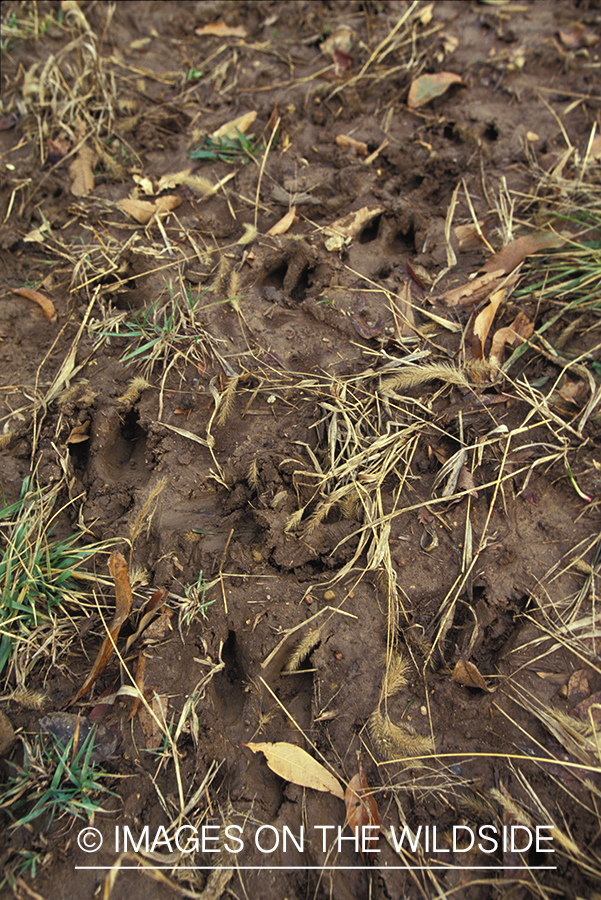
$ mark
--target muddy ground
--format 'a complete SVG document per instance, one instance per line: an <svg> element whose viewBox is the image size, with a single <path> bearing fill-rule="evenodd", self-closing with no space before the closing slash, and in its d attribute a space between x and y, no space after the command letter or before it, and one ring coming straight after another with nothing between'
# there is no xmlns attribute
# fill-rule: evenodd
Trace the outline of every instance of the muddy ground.
<svg viewBox="0 0 601 900"><path fill-rule="evenodd" d="M496 3L307 2L51 3L3 3L0 363L3 440L0 485L7 505L18 500L23 481L33 470L42 489L58 489L54 538L79 533L83 544L115 537L130 566L135 604L110 663L84 698L68 705L89 674L116 606L106 550L93 559L98 578L85 613L69 607L43 651L23 642L4 672L4 711L18 734L2 765L5 786L47 716L66 711L95 715L115 738L100 765L115 796L100 793L93 823L105 840L98 853L83 853L76 836L87 820L57 813L11 829L15 811L5 807L0 848L4 896L56 898L111 897L333 897L592 897L601 872L597 720L586 704L601 688L596 591L601 489L598 406L582 412L599 387L598 310L558 319L563 300L543 291L507 297L481 357L473 353L473 319L486 300L454 307L444 300L509 240L543 223L553 203L598 191L597 166L582 167L594 124L599 129L600 9L594 2ZM280 777L244 743L285 742L308 749L346 787L361 761L382 820L377 857L365 860L329 830L325 852L318 826L344 826L346 811L341 799ZM453 826L555 826L555 854L452 848ZM144 641L146 701L171 729L167 740L118 688L132 683L140 648L124 649L147 599L160 587L169 592L158 630ZM167 843L120 855L114 828L173 832L181 824L213 827L220 840L186 856ZM486 367L493 330L510 324L520 310L545 334L502 376ZM221 125L252 111L254 141L231 160L189 157ZM406 104L412 79L434 72L454 72L463 82L414 110ZM118 203L127 197L153 203L157 196L177 197L172 212L144 224ZM395 851L394 835L402 826L439 828L438 846ZM307 836L303 850L261 852L275 836L265 825ZM368 208L358 232L326 247L331 223ZM588 363L591 381L577 367L569 383L586 385L580 397L558 396L565 359ZM430 380L393 383L408 361L416 366L446 363ZM55 306L53 321L29 298L11 292L24 286L42 292ZM237 854L223 848L223 828L238 824L245 847ZM487 240L461 240L454 228L478 219ZM384 679L401 653L409 666L396 691ZM524 285L542 277L546 258L539 253L523 269ZM450 486L442 467L464 448L460 479ZM42 693L41 709L18 701L22 687ZM197 34L217 21L240 33ZM267 234L294 207L288 231ZM102 691L115 701L99 709Z"/></svg>

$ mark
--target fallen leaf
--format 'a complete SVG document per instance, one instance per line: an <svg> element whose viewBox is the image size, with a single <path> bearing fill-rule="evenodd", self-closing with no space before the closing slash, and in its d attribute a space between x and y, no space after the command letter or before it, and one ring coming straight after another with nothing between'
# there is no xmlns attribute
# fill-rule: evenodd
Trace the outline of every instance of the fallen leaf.
<svg viewBox="0 0 601 900"><path fill-rule="evenodd" d="M432 74L425 74L414 80L411 84L407 101L407 106L411 109L416 109L425 105L437 97L443 95L452 84L458 84L466 86L465 83L459 75L449 72L440 72Z"/></svg>
<svg viewBox="0 0 601 900"><path fill-rule="evenodd" d="M487 686L486 682L475 665L467 660L459 659L455 666L454 670L451 677L455 681L465 686L472 688L477 688L489 692L491 689Z"/></svg>
<svg viewBox="0 0 601 900"><path fill-rule="evenodd" d="M69 705L77 701L84 695L107 666L113 654L116 642L123 624L128 618L133 601L129 580L127 563L120 551L114 551L111 555L108 563L109 571L115 582L116 610L115 614L91 671L84 684L70 702Z"/></svg>
<svg viewBox="0 0 601 900"><path fill-rule="evenodd" d="M149 710L146 705L141 706L138 712L138 718L146 740L146 749L156 749L161 745L166 728L166 718L168 710L168 698L159 696L155 694L150 705L152 711Z"/></svg>
<svg viewBox="0 0 601 900"><path fill-rule="evenodd" d="M491 296L488 305L477 315L473 328L474 336L479 343L479 347L473 347L474 355L477 359L482 359L484 354L484 348L487 337L498 308L502 301L506 292L506 287L494 292Z"/></svg>
<svg viewBox="0 0 601 900"><path fill-rule="evenodd" d="M66 441L66 444L77 444L89 440L90 419L73 427Z"/></svg>
<svg viewBox="0 0 601 900"><path fill-rule="evenodd" d="M571 715L575 716L590 724L592 718L593 725L598 729L601 724L601 691L593 694L579 704L571 711Z"/></svg>
<svg viewBox="0 0 601 900"><path fill-rule="evenodd" d="M569 700L573 701L577 699L588 698L590 694L590 686L588 677L586 671L583 669L579 669L572 673L569 679L567 689Z"/></svg>
<svg viewBox="0 0 601 900"><path fill-rule="evenodd" d="M470 492L469 493L472 497L477 498L478 494L473 475L464 464L460 470L457 483L457 487L461 490Z"/></svg>
<svg viewBox="0 0 601 900"><path fill-rule="evenodd" d="M346 216L337 220L323 230L326 236L325 245L327 250L332 251L340 249L354 238L360 234L364 227L385 210L382 206L373 207L367 207L367 206L350 213Z"/></svg>
<svg viewBox="0 0 601 900"><path fill-rule="evenodd" d="M12 292L35 302L42 308L49 321L54 323L57 319L57 315L55 307L52 301L42 293L28 288L11 288Z"/></svg>
<svg viewBox="0 0 601 900"><path fill-rule="evenodd" d="M523 237L517 238L497 253L490 257L480 271L488 273L501 271L504 275L512 272L526 257L542 250L554 249L562 245L566 241L562 236L549 232L535 232Z"/></svg>
<svg viewBox="0 0 601 900"><path fill-rule="evenodd" d="M93 169L97 159L97 155L94 150L84 144L81 148L69 167L69 174L72 180L71 189L71 193L77 196L86 196L94 190L95 183Z"/></svg>
<svg viewBox="0 0 601 900"><path fill-rule="evenodd" d="M244 38L247 36L247 30L242 26L229 26L221 20L216 22L207 24L199 27L195 29L195 34L201 36L235 37Z"/></svg>
<svg viewBox="0 0 601 900"><path fill-rule="evenodd" d="M133 174L132 177L133 180L141 191L145 194L149 195L153 195L160 191L161 189L156 190L152 181L149 177Z"/></svg>
<svg viewBox="0 0 601 900"><path fill-rule="evenodd" d="M358 829L361 834L366 836L366 844L375 844L378 838L381 824L376 801L370 789L363 769L360 760L358 760L358 774L354 775L346 789L344 797L346 809L346 823L354 834ZM369 862L375 861L377 851L373 847L365 852ZM364 827L369 827L370 831L363 832Z"/></svg>
<svg viewBox="0 0 601 900"><path fill-rule="evenodd" d="M565 383L558 390L559 395L567 402L580 405L584 398L588 390L588 386L583 380L575 381L571 381L566 379Z"/></svg>
<svg viewBox="0 0 601 900"><path fill-rule="evenodd" d="M491 365L499 367L501 366L504 349L506 344L512 347L516 347L525 340L528 340L534 332L534 325L523 312L520 312L509 326L497 330L493 336L489 358Z"/></svg>
<svg viewBox="0 0 601 900"><path fill-rule="evenodd" d="M479 247L484 243L484 239L487 230L485 226L480 229L474 224L468 224L464 225L459 225L454 228L454 233L458 243L459 250L471 249Z"/></svg>
<svg viewBox="0 0 601 900"><path fill-rule="evenodd" d="M247 131L254 122L257 116L257 111L252 111L227 122L210 135L215 140L226 138L236 138L239 132L243 134Z"/></svg>
<svg viewBox="0 0 601 900"><path fill-rule="evenodd" d="M141 224L147 224L158 213L170 211L180 205L182 199L175 195L167 195L152 202L148 201L125 198L117 202L117 206Z"/></svg>
<svg viewBox="0 0 601 900"><path fill-rule="evenodd" d="M517 282L517 275L506 280L506 274L501 269L491 273L486 273L465 284L446 292L440 298L447 306L460 308L474 305L486 299L503 282L505 286L509 286Z"/></svg>
<svg viewBox="0 0 601 900"><path fill-rule="evenodd" d="M296 206L293 206L283 217L270 228L267 234L273 236L280 235L286 233L295 221L296 213Z"/></svg>
<svg viewBox="0 0 601 900"><path fill-rule="evenodd" d="M345 134L339 134L336 138L336 142L337 146L351 148L355 150L357 154L363 156L367 155L368 149L367 145L365 142L357 140Z"/></svg>
<svg viewBox="0 0 601 900"><path fill-rule="evenodd" d="M178 195L166 195L157 198L155 201L155 205L157 209L158 213L166 213L171 211L176 208L181 204L182 200Z"/></svg>
<svg viewBox="0 0 601 900"><path fill-rule="evenodd" d="M265 755L269 768L282 778L295 784L324 792L329 792L343 800L345 795L341 785L335 777L322 765L299 746L284 742L276 742L254 743L242 744L247 747L254 753L261 752Z"/></svg>

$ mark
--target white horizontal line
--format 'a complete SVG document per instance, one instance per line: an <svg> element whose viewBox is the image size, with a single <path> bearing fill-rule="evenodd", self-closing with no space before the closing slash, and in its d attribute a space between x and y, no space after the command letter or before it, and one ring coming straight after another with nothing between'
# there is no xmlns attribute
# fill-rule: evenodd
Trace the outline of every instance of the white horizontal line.
<svg viewBox="0 0 601 900"><path fill-rule="evenodd" d="M143 871L154 870L191 870L208 871L231 870L235 871L262 870L314 870L318 871L333 870L347 870L382 871L386 870L417 871L441 870L458 871L529 871L556 870L557 866L478 866L464 867L445 865L419 866L283 866L266 865L262 866L180 866L176 865L162 866L119 866L75 866L75 870L139 870Z"/></svg>

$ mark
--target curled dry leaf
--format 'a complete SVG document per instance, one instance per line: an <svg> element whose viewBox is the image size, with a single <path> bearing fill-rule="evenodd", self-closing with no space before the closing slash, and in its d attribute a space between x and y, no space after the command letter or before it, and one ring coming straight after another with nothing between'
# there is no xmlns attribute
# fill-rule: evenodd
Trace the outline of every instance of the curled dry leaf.
<svg viewBox="0 0 601 900"><path fill-rule="evenodd" d="M238 132L245 134L254 122L257 116L257 111L251 111L225 123L212 133L211 137L215 140L226 138L237 138Z"/></svg>
<svg viewBox="0 0 601 900"><path fill-rule="evenodd" d="M216 22L207 24L199 27L195 29L195 34L201 36L235 37L244 38L247 36L247 30L242 26L229 26L221 20Z"/></svg>
<svg viewBox="0 0 601 900"><path fill-rule="evenodd" d="M368 149L367 145L365 142L357 140L345 134L339 134L336 138L336 142L337 146L345 148L351 148L355 150L357 154L363 156L367 155Z"/></svg>
<svg viewBox="0 0 601 900"><path fill-rule="evenodd" d="M94 150L87 146L83 145L69 167L69 174L72 180L71 193L77 196L86 196L94 190L95 183L93 171L93 168L97 160L97 155Z"/></svg>
<svg viewBox="0 0 601 900"><path fill-rule="evenodd" d="M514 347L531 337L534 331L534 325L523 312L519 312L514 321L507 327L497 330L493 336L489 358L491 365L499 367L501 366L505 345Z"/></svg>
<svg viewBox="0 0 601 900"><path fill-rule="evenodd" d="M131 646L149 625L153 618L160 612L169 593L166 588L158 588L153 594L146 606L145 611L141 619L138 627L135 633L128 637L125 650L126 655Z"/></svg>
<svg viewBox="0 0 601 900"><path fill-rule="evenodd" d="M472 688L477 688L489 692L491 691L483 677L475 665L467 660L459 659L451 676L453 680L465 686Z"/></svg>
<svg viewBox="0 0 601 900"><path fill-rule="evenodd" d="M107 636L104 640L91 671L84 684L72 699L69 705L80 699L88 690L106 667L113 654L116 642L123 624L128 618L133 601L128 574L128 566L126 560L120 552L114 550L109 559L109 571L115 582L116 608L115 615L109 627Z"/></svg>
<svg viewBox="0 0 601 900"><path fill-rule="evenodd" d="M300 747L286 742L276 742L254 743L242 744L247 747L254 753L261 752L265 755L269 768L284 779L300 786L307 787L324 792L328 792L344 801L344 792L339 782L327 769Z"/></svg>
<svg viewBox="0 0 601 900"><path fill-rule="evenodd" d="M475 339L473 349L475 358L482 359L484 354L484 348L488 334L498 308L502 301L506 292L506 287L494 292L491 296L488 304L478 315L474 323L473 330Z"/></svg>
<svg viewBox="0 0 601 900"><path fill-rule="evenodd" d="M517 275L508 279L502 269L494 272L484 274L465 284L446 292L440 299L448 306L460 308L472 306L484 300L494 291L498 288L502 281L505 286L513 285L517 280Z"/></svg>
<svg viewBox="0 0 601 900"><path fill-rule="evenodd" d="M426 74L420 76L412 82L407 100L407 104L410 109L416 109L425 105L435 98L444 94L452 84L459 84L465 86L465 83L459 75L449 72L438 72L440 73Z"/></svg>
<svg viewBox="0 0 601 900"><path fill-rule="evenodd" d="M12 292L27 299L31 300L40 306L49 320L49 321L54 323L57 319L57 315L55 307L52 301L42 293L28 288L12 288Z"/></svg>
<svg viewBox="0 0 601 900"><path fill-rule="evenodd" d="M355 237L359 235L365 226L384 211L384 207L379 206L371 207L367 206L350 213L346 216L333 222L332 225L324 229L324 234L326 235L325 246L328 251L333 251L341 249L344 245L348 243Z"/></svg>
<svg viewBox="0 0 601 900"><path fill-rule="evenodd" d="M269 235L274 236L283 234L287 232L294 222L296 217L296 206L293 206L279 221L272 226L267 233Z"/></svg>
<svg viewBox="0 0 601 900"><path fill-rule="evenodd" d="M181 204L181 198L175 195L167 195L159 198L153 202L126 198L117 202L118 207L142 224L148 224L155 215L169 212Z"/></svg>
<svg viewBox="0 0 601 900"><path fill-rule="evenodd" d="M365 843L375 845L378 838L381 824L376 801L370 789L363 769L360 760L358 760L358 774L354 775L346 789L344 797L346 809L346 823L354 834L357 830L366 837ZM366 853L367 860L371 862L375 861L377 851L373 845ZM364 832L364 828L371 829Z"/></svg>
<svg viewBox="0 0 601 900"><path fill-rule="evenodd" d="M77 444L89 440L90 419L73 427L66 441L66 444Z"/></svg>

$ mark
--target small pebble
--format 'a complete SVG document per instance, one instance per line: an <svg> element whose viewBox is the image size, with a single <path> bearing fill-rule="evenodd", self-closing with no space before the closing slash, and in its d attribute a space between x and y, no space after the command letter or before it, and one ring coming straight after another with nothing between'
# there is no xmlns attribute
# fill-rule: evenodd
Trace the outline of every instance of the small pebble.
<svg viewBox="0 0 601 900"><path fill-rule="evenodd" d="M427 714L427 709L426 707L422 705L420 708L420 712L422 716L426 716Z"/></svg>
<svg viewBox="0 0 601 900"><path fill-rule="evenodd" d="M334 600L336 596L334 591L332 590L327 590L324 594L324 600L329 601L330 601Z"/></svg>

